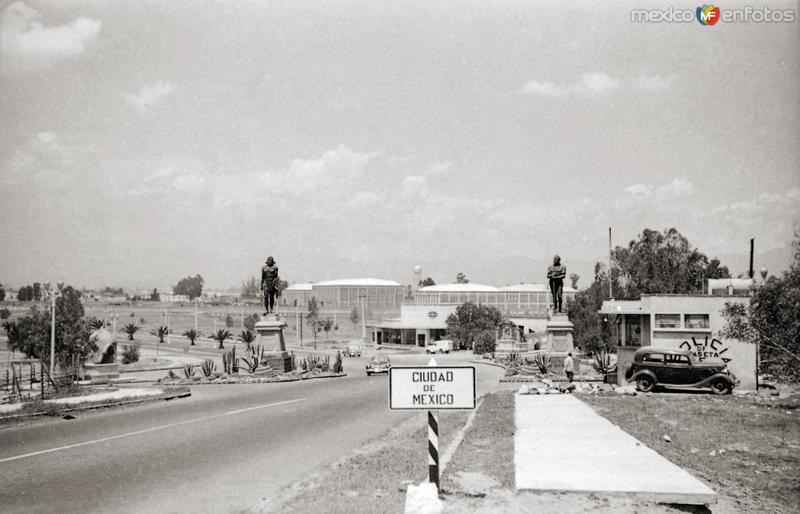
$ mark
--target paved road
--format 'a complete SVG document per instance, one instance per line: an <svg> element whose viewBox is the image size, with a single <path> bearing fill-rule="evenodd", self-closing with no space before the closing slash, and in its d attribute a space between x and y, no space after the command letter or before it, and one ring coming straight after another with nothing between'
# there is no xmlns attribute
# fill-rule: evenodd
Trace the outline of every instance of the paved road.
<svg viewBox="0 0 800 514"><path fill-rule="evenodd" d="M388 411L386 376L365 377L362 358L344 361L350 376L343 379L323 379L292 383L193 387L192 398L78 415L77 420L53 420L0 430L0 511L5 512L229 512L247 509L285 486L378 437L414 413ZM478 366L479 392L495 388L502 370L488 366ZM429 358L423 355L392 356L394 364L426 364ZM464 353L437 357L440 363L464 361Z"/></svg>

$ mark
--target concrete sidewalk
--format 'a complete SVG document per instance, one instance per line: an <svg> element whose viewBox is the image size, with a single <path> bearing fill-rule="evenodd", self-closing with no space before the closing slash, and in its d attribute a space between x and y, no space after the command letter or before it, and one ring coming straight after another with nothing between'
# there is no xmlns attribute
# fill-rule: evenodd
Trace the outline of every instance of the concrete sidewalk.
<svg viewBox="0 0 800 514"><path fill-rule="evenodd" d="M691 504L698 505L717 503L717 496L715 492L681 468L647 447L596 412L573 395L515 395L515 470L517 491L597 493L601 495L622 496L663 503Z"/></svg>

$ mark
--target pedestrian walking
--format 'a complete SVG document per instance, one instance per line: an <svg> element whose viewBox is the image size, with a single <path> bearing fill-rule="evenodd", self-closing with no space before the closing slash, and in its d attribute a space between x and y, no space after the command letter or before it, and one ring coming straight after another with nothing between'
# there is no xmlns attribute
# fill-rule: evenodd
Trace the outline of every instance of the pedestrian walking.
<svg viewBox="0 0 800 514"><path fill-rule="evenodd" d="M564 370L569 382L572 383L574 374L574 366L572 354L570 351L564 361Z"/></svg>

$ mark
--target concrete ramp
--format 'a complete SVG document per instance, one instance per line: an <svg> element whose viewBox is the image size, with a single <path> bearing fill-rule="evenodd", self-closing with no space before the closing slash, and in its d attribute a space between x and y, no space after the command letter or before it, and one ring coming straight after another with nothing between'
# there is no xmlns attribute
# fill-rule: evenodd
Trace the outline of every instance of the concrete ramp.
<svg viewBox="0 0 800 514"><path fill-rule="evenodd" d="M717 494L697 479L643 444L598 414L590 407L572 395L515 395L515 463L516 487L518 491L593 493L609 496L623 496L656 502L700 505L717 503Z"/></svg>

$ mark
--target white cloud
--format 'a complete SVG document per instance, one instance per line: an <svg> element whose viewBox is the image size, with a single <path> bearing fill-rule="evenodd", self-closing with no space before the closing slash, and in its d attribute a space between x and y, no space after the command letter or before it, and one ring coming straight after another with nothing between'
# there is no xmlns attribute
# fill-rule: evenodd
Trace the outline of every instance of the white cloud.
<svg viewBox="0 0 800 514"><path fill-rule="evenodd" d="M141 87L136 95L125 95L126 100L135 106L139 112L145 112L149 108L163 101L168 96L173 93L176 88L173 84L166 82L160 81L158 82Z"/></svg>
<svg viewBox="0 0 800 514"><path fill-rule="evenodd" d="M204 189L205 181L203 177L193 174L187 174L185 175L181 175L175 178L173 185L175 189L181 192L196 193Z"/></svg>
<svg viewBox="0 0 800 514"><path fill-rule="evenodd" d="M669 75L665 76L659 75L640 75L638 78L632 81L634 87L641 90L662 90L668 88L674 81L676 79L675 75Z"/></svg>
<svg viewBox="0 0 800 514"><path fill-rule="evenodd" d="M637 198L663 200L675 198L691 194L693 190L693 184L688 180L684 178L677 178L667 184L656 186L641 184L635 184L624 189L625 192L632 196Z"/></svg>
<svg viewBox="0 0 800 514"><path fill-rule="evenodd" d="M795 187L781 193L761 193L758 197L753 200L738 201L733 203L719 206L712 210L713 213L738 213L752 214L760 211L771 210L778 208L793 208L797 212L797 205L800 205L800 188Z"/></svg>
<svg viewBox="0 0 800 514"><path fill-rule="evenodd" d="M169 166L163 166L156 169L144 177L144 183L150 182L154 180L172 175L177 171L176 168Z"/></svg>
<svg viewBox="0 0 800 514"><path fill-rule="evenodd" d="M268 172L262 177L262 181L277 189L284 190L307 191L324 189L328 192L346 187L359 186L363 178L365 168L377 153L361 153L341 145L335 149L326 151L319 159L293 159L286 171Z"/></svg>
<svg viewBox="0 0 800 514"><path fill-rule="evenodd" d="M427 168L426 173L434 175L439 174L445 174L449 172L453 169L454 163L449 161L442 162L436 163L432 165Z"/></svg>
<svg viewBox="0 0 800 514"><path fill-rule="evenodd" d="M428 196L428 184L427 177L423 175L407 175L403 178L402 185L402 195L409 198L423 198Z"/></svg>
<svg viewBox="0 0 800 514"><path fill-rule="evenodd" d="M28 69L46 66L56 61L77 56L86 51L96 39L101 29L101 21L89 18L79 18L63 25L47 27L40 22L41 13L29 7L22 2L15 2L7 7L0 15L0 45L2 49L2 65L4 69Z"/></svg>
<svg viewBox="0 0 800 514"><path fill-rule="evenodd" d="M595 72L581 74L574 82L557 84L552 82L537 80L530 80L522 88L522 93L554 98L562 98L574 95L595 97L605 95L615 91L630 89L648 91L662 90L668 88L674 81L676 77L672 75L665 76L659 75L641 75L634 79L622 78L617 78L603 72Z"/></svg>
<svg viewBox="0 0 800 514"><path fill-rule="evenodd" d="M56 143L58 139L57 135L53 132L47 131L38 132L36 137L39 142L45 144L51 144Z"/></svg>

